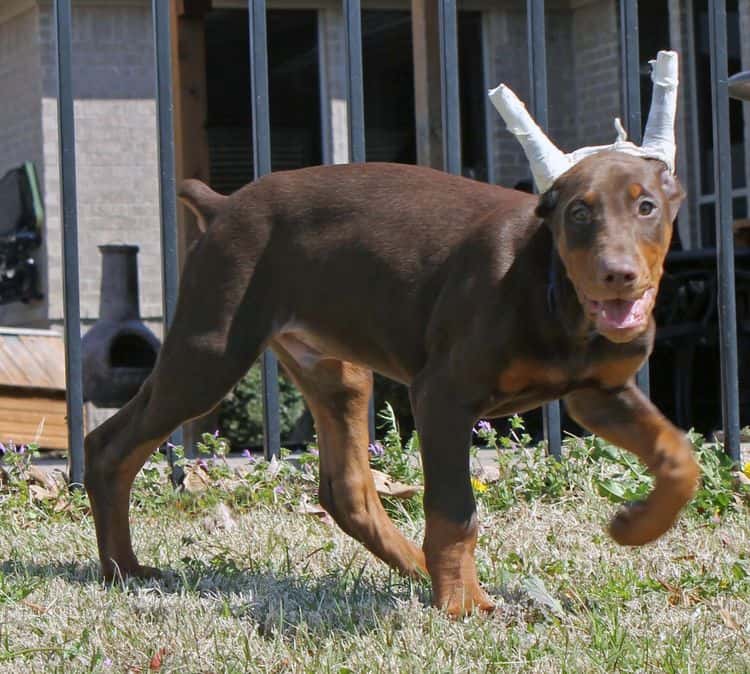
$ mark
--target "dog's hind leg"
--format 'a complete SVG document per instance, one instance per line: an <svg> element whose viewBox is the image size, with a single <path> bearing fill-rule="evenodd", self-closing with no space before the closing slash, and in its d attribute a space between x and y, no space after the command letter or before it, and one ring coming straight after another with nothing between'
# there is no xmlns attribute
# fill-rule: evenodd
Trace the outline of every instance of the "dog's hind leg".
<svg viewBox="0 0 750 674"><path fill-rule="evenodd" d="M86 460L84 483L92 506L103 573L107 579L119 575L150 576L155 570L139 565L132 548L128 514L130 491L134 478L149 456L179 424L209 412L247 370L260 352L270 333L272 320L257 296L264 291L246 290L253 268L240 268L218 257L209 240L190 254L186 263L176 314L153 371L136 396L115 415L88 435L85 442Z"/></svg>
<svg viewBox="0 0 750 674"><path fill-rule="evenodd" d="M320 502L346 533L363 543L371 552L402 573L413 576L426 571L423 552L402 535L387 515L376 491L368 459L368 409L372 386L372 372L368 369L340 360L325 358L303 367L284 347L283 338L271 344L280 361L304 395L315 421L320 453Z"/></svg>

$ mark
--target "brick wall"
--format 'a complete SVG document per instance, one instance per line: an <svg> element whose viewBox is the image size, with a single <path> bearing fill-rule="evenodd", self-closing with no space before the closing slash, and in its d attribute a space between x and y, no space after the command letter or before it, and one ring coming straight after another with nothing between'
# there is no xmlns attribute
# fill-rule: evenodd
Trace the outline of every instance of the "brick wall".
<svg viewBox="0 0 750 674"><path fill-rule="evenodd" d="M574 66L573 57L574 34L573 29L573 18L569 11L547 12L546 38L547 42L548 84L548 97L550 130L550 136L559 147L565 151L570 151L580 146L577 131L576 81L577 73Z"/></svg>
<svg viewBox="0 0 750 674"><path fill-rule="evenodd" d="M100 270L100 258L97 245L107 243L126 243L139 245L140 300L142 316L157 321L161 315L161 280L154 63L150 2L138 3L73 4L73 72L75 101L81 315L85 320L98 317ZM60 191L58 171L58 134L56 96L56 61L52 7L47 1L40 10L40 37L44 72L41 115L45 164L44 192L47 209L47 236L49 243L49 316L53 323L62 319L62 264L60 240Z"/></svg>
<svg viewBox="0 0 750 674"><path fill-rule="evenodd" d="M572 14L572 34L576 37L571 42L574 78L576 128L578 132L576 146L594 145L614 142L616 136L613 125L614 117L621 116L620 49L618 30L618 8L615 0L601 0L577 8Z"/></svg>
<svg viewBox="0 0 750 674"><path fill-rule="evenodd" d="M490 64L490 81L494 86L499 83L505 83L525 102L529 102L529 88L526 39L526 18L523 12L501 9L490 10L487 19L489 23L488 37L491 43L489 51L493 58ZM492 142L492 158L495 174L495 183L511 187L520 180L530 177L528 164L519 145L513 136L507 130L504 122L499 115L493 115L490 131Z"/></svg>
<svg viewBox="0 0 750 674"><path fill-rule="evenodd" d="M26 161L33 161L41 180L44 174L40 112L41 108L41 66L38 33L39 14L36 8L31 8L0 23L0 175ZM39 302L27 305L16 303L0 306L0 325L44 325L46 317L46 302ZM41 249L35 256L43 277L45 272L45 251Z"/></svg>
<svg viewBox="0 0 750 674"><path fill-rule="evenodd" d="M600 0L571 10L549 11L546 18L549 134L553 141L566 152L581 146L614 142L613 118L620 115L619 42L616 3L612 0ZM530 108L526 15L524 11L509 9L493 9L488 14L490 51L494 58L491 64L491 83L507 83ZM491 125L496 182L509 186L529 176L528 164L516 140L506 129L498 115Z"/></svg>
<svg viewBox="0 0 750 674"><path fill-rule="evenodd" d="M38 11L34 7L0 25L0 118L2 122L0 126L0 174L28 159L38 162L41 158L41 128L39 120L39 111L41 91L41 69L38 34Z"/></svg>

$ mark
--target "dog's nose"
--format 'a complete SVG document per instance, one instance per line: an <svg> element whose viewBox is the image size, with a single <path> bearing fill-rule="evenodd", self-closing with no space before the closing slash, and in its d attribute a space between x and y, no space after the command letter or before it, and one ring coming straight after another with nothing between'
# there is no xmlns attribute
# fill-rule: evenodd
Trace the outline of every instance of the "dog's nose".
<svg viewBox="0 0 750 674"><path fill-rule="evenodd" d="M625 258L609 258L601 261L600 266L600 280L611 289L616 290L626 289L634 285L637 278L637 269L634 262Z"/></svg>

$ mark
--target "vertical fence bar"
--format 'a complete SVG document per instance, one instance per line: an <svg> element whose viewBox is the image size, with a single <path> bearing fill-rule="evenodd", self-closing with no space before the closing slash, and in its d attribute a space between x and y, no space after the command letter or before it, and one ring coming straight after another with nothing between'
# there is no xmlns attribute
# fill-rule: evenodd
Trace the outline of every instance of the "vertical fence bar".
<svg viewBox="0 0 750 674"><path fill-rule="evenodd" d="M548 103L547 80L546 49L545 0L527 0L527 39L532 115L542 129L547 131L548 123ZM543 408L543 421L544 435L547 441L550 454L556 457L561 458L561 425L560 404L557 400L546 404Z"/></svg>
<svg viewBox="0 0 750 674"><path fill-rule="evenodd" d="M360 0L344 0L343 9L345 32L347 89L348 105L348 128L350 155L350 161L356 163L366 162L365 124L364 109L362 42L361 27L361 5ZM371 396L368 412L368 425L370 441L374 443L376 436L374 402Z"/></svg>
<svg viewBox="0 0 750 674"><path fill-rule="evenodd" d="M638 4L638 0L620 0L621 52L621 68L623 115L630 140L637 144L641 144L642 138L641 99L640 92Z"/></svg>
<svg viewBox="0 0 750 674"><path fill-rule="evenodd" d="M161 232L163 318L165 335L172 322L176 308L179 282L179 263L178 259L176 185L172 83L171 62L171 30L170 3L159 0L152 0L152 15L156 62L156 70L158 137L159 188ZM175 484L181 481L182 469L174 464L174 454L168 444L167 454L172 470L172 479ZM183 441L183 429L179 428L172 433L170 440L173 445L181 445ZM186 448L188 455L193 448Z"/></svg>
<svg viewBox="0 0 750 674"><path fill-rule="evenodd" d="M350 161L357 163L365 162L365 134L362 48L360 0L344 0L343 8L345 28L347 89L348 103L348 127L350 151Z"/></svg>
<svg viewBox="0 0 750 674"><path fill-rule="evenodd" d="M255 180L271 172L270 118L268 88L267 40L266 25L266 0L248 0L250 59L253 161ZM278 364L275 356L270 350L266 350L262 357L264 451L265 459L280 456L280 425L278 371Z"/></svg>
<svg viewBox="0 0 750 674"><path fill-rule="evenodd" d="M548 125L548 103L547 80L545 7L545 0L527 0L527 36L530 88L532 112L534 118L542 129L546 132Z"/></svg>
<svg viewBox="0 0 750 674"><path fill-rule="evenodd" d="M497 85L494 81L492 62L493 55L492 50L492 30L491 26L492 16L491 11L483 11L481 15L481 31L483 78L483 90L488 91ZM485 149L487 168L487 183L496 184L494 153L495 140L493 131L497 113L489 98L485 96L484 106Z"/></svg>
<svg viewBox="0 0 750 674"><path fill-rule="evenodd" d="M719 332L721 371L722 409L725 449L736 462L740 460L738 372L734 255L732 227L732 194L731 154L729 122L728 73L726 7L725 0L709 0L709 16L711 87L713 118L714 174L716 189L716 233L717 245Z"/></svg>
<svg viewBox="0 0 750 674"><path fill-rule="evenodd" d="M638 0L620 0L621 54L621 71L623 115L630 140L637 144L642 142L642 124L640 86ZM639 387L647 396L650 392L650 379L648 362L639 371L636 376L636 380Z"/></svg>
<svg viewBox="0 0 750 674"><path fill-rule="evenodd" d="M444 149L444 158L445 170L451 174L460 175L462 171L461 154L461 138L458 71L458 33L456 0L438 0L439 6L440 48L441 74L441 91Z"/></svg>
<svg viewBox="0 0 750 674"><path fill-rule="evenodd" d="M318 89L321 126L320 131L322 163L327 164L333 163L333 155L332 116L331 103L329 99L330 83L328 72L329 60L325 46L327 38L327 9L318 9L316 13L317 19L317 35L319 84Z"/></svg>
<svg viewBox="0 0 750 674"><path fill-rule="evenodd" d="M71 485L82 485L84 468L83 455L83 412L79 285L78 239L74 103L72 87L72 27L71 0L55 0L54 9L56 29L58 80L58 122L60 157L61 215L63 266L64 331L65 347L67 424L68 428L69 476Z"/></svg>
<svg viewBox="0 0 750 674"><path fill-rule="evenodd" d="M179 281L179 268L177 248L176 186L174 134L173 112L174 112L171 69L170 3L152 0L156 57L158 137L158 152L160 189L161 235L163 266L163 298L165 327L171 325L176 307Z"/></svg>
<svg viewBox="0 0 750 674"><path fill-rule="evenodd" d="M688 146L682 151L688 156L701 157L701 150L699 121L699 97L706 96L704 91L698 91L697 85L698 79L697 66L698 56L696 34L695 8L693 0L685 0L685 19L684 29L687 37L683 51L680 55L681 71L680 78L686 80L683 92L688 92L686 111L688 119L695 120L689 126L689 133ZM689 195L691 190L696 199L689 206L696 211L690 221L689 246L699 248L703 247L703 229L700 222L701 218L698 200L702 192L702 175L703 169L692 171L691 181L687 189Z"/></svg>

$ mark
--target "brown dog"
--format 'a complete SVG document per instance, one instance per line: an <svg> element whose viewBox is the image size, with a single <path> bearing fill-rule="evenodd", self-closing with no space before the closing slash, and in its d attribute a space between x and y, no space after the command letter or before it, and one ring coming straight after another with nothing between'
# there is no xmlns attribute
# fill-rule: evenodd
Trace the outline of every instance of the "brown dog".
<svg viewBox="0 0 750 674"><path fill-rule="evenodd" d="M476 419L521 412L562 396L574 418L593 432L635 453L657 477L651 497L618 513L610 532L619 543L638 546L665 533L695 490L698 471L689 442L636 388L633 377L650 352L654 330L651 312L682 189L661 163L607 151L586 159L563 176L541 198L423 168L383 164L318 167L270 175L225 198L199 182L186 180L180 196L203 218L207 231L187 256L176 315L152 375L132 401L86 438L86 485L94 514L103 573L142 576L155 571L139 564L131 548L128 515L130 484L147 458L176 426L213 408L266 347L271 347L304 395L315 419L320 447L320 501L347 533L402 573L430 572L435 604L454 614L493 606L478 583L473 554L478 531L469 470L471 431ZM368 467L368 409L373 369L408 385L422 449L425 481L426 534L422 550L400 535L382 508Z"/></svg>

